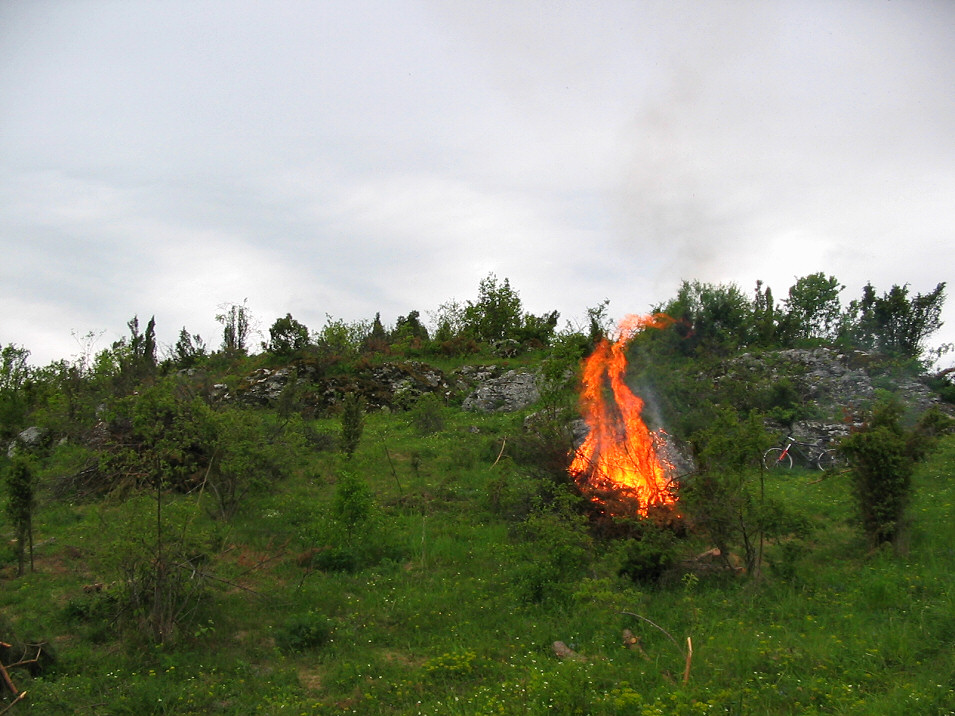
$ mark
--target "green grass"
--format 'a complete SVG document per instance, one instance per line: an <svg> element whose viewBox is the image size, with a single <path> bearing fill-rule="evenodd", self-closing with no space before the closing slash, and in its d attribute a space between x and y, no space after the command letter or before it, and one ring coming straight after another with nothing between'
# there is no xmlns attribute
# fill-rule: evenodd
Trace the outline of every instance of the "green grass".
<svg viewBox="0 0 955 716"><path fill-rule="evenodd" d="M175 644L160 647L110 621L110 595L120 588L121 558L151 534L153 498L104 499L69 505L42 492L36 524L37 571L16 579L12 553L2 552L0 610L20 640L50 642L58 660L39 678L14 669L15 682L30 694L12 713L59 714L706 714L955 714L955 439L948 437L918 470L906 537L896 548L871 553L854 522L848 478L799 470L766 478L766 493L806 519L811 528L802 538L767 545L761 576L690 577L666 587L639 585L618 577L619 545L592 540L565 513L541 513L532 531L513 515L494 510L489 488L502 482L533 494L534 484L505 453L495 465L504 438L520 434L522 416L480 416L446 408L442 432L422 437L406 414L369 415L360 447L347 467L367 483L375 499L370 518L346 537L331 511L344 458L331 452L315 452L286 480L245 502L231 524L213 521L194 494L169 497L167 517L175 535L186 524L191 548L205 556L204 567L223 581L208 582L208 597L182 626ZM324 571L307 567L310 549L344 545L360 558L355 571ZM640 637L643 651L624 649L620 635L626 627ZM560 660L552 649L557 640L576 650L580 660ZM711 546L690 538L682 545L688 555ZM684 684L687 636L693 641L689 677ZM316 429L337 432L336 420L316 422ZM103 593L86 594L83 586L104 583Z"/></svg>

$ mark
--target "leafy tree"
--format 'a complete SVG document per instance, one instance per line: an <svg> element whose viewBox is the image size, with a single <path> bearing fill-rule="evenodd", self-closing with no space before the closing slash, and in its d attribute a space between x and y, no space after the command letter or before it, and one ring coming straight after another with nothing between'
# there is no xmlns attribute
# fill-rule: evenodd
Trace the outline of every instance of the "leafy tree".
<svg viewBox="0 0 955 716"><path fill-rule="evenodd" d="M27 410L27 403L25 394L30 374L30 370L27 361L30 353L27 349L10 344L0 351L0 437L7 438L14 436L20 426Z"/></svg>
<svg viewBox="0 0 955 716"><path fill-rule="evenodd" d="M363 350L372 353L382 353L387 351L390 343L388 331L385 328L380 319L380 313L376 313L369 332L363 342Z"/></svg>
<svg viewBox="0 0 955 716"><path fill-rule="evenodd" d="M596 306L587 308L588 320L589 338L592 346L596 346L599 342L608 337L613 328L612 322L609 316L609 299L605 299Z"/></svg>
<svg viewBox="0 0 955 716"><path fill-rule="evenodd" d="M432 323L435 327L434 334L434 341L445 341L450 340L462 334L466 329L467 325L464 313L466 306L457 301L452 299L440 305L438 309L432 312L430 316Z"/></svg>
<svg viewBox="0 0 955 716"><path fill-rule="evenodd" d="M479 283L478 299L474 302L468 302L463 312L466 327L480 341L489 343L507 338L512 338L521 326L522 306L519 295L510 285L507 278L500 284L495 274L491 273Z"/></svg>
<svg viewBox="0 0 955 716"><path fill-rule="evenodd" d="M747 343L752 309L747 298L735 284L712 284L695 281L683 281L674 299L654 311L667 314L676 321L673 330L660 332L655 342L670 345L672 350L687 355L697 353L726 354Z"/></svg>
<svg viewBox="0 0 955 716"><path fill-rule="evenodd" d="M30 570L33 571L33 537L32 520L35 507L35 499L33 486L34 478L32 470L24 458L15 457L10 465L7 481L8 496L7 513L14 526L17 541L18 577L24 574L25 557L28 549L30 561Z"/></svg>
<svg viewBox="0 0 955 716"><path fill-rule="evenodd" d="M203 469L208 466L209 446L213 444L214 430L209 419L210 407L194 393L190 384L178 376L171 375L143 388L136 393L113 402L106 416L113 427L110 441L100 462L107 488L133 489L148 486L163 490L171 488L184 491L197 486L201 482Z"/></svg>
<svg viewBox="0 0 955 716"><path fill-rule="evenodd" d="M560 313L556 310L548 313L537 316L529 313L525 313L522 320L522 324L518 332L519 338L522 342L539 347L549 346L553 339Z"/></svg>
<svg viewBox="0 0 955 716"><path fill-rule="evenodd" d="M134 316L128 323L131 335L129 346L133 370L137 373L147 373L155 369L157 364L155 330L155 316L151 317L143 333L139 332L138 316Z"/></svg>
<svg viewBox="0 0 955 716"><path fill-rule="evenodd" d="M374 497L367 483L352 471L342 470L338 475L332 507L333 516L344 528L347 532L351 533L358 529L371 517L374 504Z"/></svg>
<svg viewBox="0 0 955 716"><path fill-rule="evenodd" d="M300 424L291 418L272 429L264 415L251 409L228 406L212 412L208 417L210 423L206 487L215 499L216 517L226 520L232 519L248 495L287 476L295 462L303 451Z"/></svg>
<svg viewBox="0 0 955 716"><path fill-rule="evenodd" d="M839 295L844 288L834 276L827 276L821 271L798 279L790 289L785 303L787 310L785 321L788 334L796 340L820 339L831 340L837 336L840 324L841 306Z"/></svg>
<svg viewBox="0 0 955 716"><path fill-rule="evenodd" d="M780 318L778 310L775 304L771 288L767 286L763 290L763 282L757 279L753 307L751 337L752 343L766 347L774 345L777 335L777 324Z"/></svg>
<svg viewBox="0 0 955 716"><path fill-rule="evenodd" d="M199 334L190 335L184 325L180 332L178 340L173 349L171 358L174 364L182 368L189 368L193 367L201 361L206 355L206 347Z"/></svg>
<svg viewBox="0 0 955 716"><path fill-rule="evenodd" d="M942 326L941 313L945 298L945 285L943 281L931 292L910 297L908 285L895 285L879 298L870 282L864 287L862 299L851 303L848 312L852 318L844 331L863 347L879 350L891 355L916 359L923 354L925 340Z"/></svg>
<svg viewBox="0 0 955 716"><path fill-rule="evenodd" d="M420 321L420 313L416 310L411 310L407 316L399 316L396 322L395 327L391 334L391 341L394 343L402 343L409 347L416 345L420 347L425 342L429 341L429 334L427 329Z"/></svg>
<svg viewBox="0 0 955 716"><path fill-rule="evenodd" d="M465 315L466 306L454 300L443 303L436 311L429 314L434 327L432 347L436 350L447 355L465 355L479 351L473 335L470 333Z"/></svg>
<svg viewBox="0 0 955 716"><path fill-rule="evenodd" d="M365 321L348 323L341 319L335 319L330 315L326 313L326 322L322 329L315 337L315 343L319 350L334 360L341 360L352 359L358 356L370 332L369 324Z"/></svg>
<svg viewBox="0 0 955 716"><path fill-rule="evenodd" d="M423 436L435 434L443 430L445 425L444 417L442 413L442 401L435 393L425 393L420 396L411 411L411 420L418 433Z"/></svg>
<svg viewBox="0 0 955 716"><path fill-rule="evenodd" d="M241 305L235 304L229 305L223 313L216 315L216 321L223 325L223 337L222 348L225 353L232 355L242 355L246 354L249 335L252 329L251 320L251 314L246 304L247 298Z"/></svg>
<svg viewBox="0 0 955 716"><path fill-rule="evenodd" d="M270 335L270 342L264 348L275 356L288 357L306 348L309 343L309 332L306 326L293 318L288 312L284 318L278 318L269 329Z"/></svg>

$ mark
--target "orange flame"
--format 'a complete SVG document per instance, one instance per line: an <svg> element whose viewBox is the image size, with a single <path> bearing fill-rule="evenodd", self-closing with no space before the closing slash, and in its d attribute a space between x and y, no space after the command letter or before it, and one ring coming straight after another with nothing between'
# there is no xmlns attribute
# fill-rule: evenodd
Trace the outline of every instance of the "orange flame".
<svg viewBox="0 0 955 716"><path fill-rule="evenodd" d="M600 494L628 496L636 502L639 514L646 516L650 507L675 504L676 498L670 489L672 468L662 456L665 439L664 432L651 433L642 419L644 401L632 392L624 381L627 367L626 346L639 331L648 328L663 328L673 322L665 313L648 316L630 315L619 324L615 340L603 339L584 362L580 403L582 415L590 428L589 435L576 452L569 468L570 473L584 492L597 502L605 502ZM613 400L609 402L604 388L608 378Z"/></svg>

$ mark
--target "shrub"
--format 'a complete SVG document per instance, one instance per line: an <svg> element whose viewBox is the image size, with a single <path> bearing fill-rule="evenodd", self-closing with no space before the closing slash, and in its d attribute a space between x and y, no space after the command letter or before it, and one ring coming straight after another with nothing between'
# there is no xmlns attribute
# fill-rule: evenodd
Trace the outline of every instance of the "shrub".
<svg viewBox="0 0 955 716"><path fill-rule="evenodd" d="M592 553L593 541L587 532L585 518L572 511L569 501L554 506L550 509L539 509L530 514L517 531L524 545L525 553L515 581L519 598L526 603L542 603L546 601L562 601L570 596L569 585L579 577Z"/></svg>
<svg viewBox="0 0 955 716"><path fill-rule="evenodd" d="M642 521L633 525L636 533L635 537L627 541L622 563L618 570L618 575L627 577L636 583L657 583L668 569L674 565L678 557L676 537L673 532L648 521Z"/></svg>
<svg viewBox="0 0 955 716"><path fill-rule="evenodd" d="M709 427L696 433L693 441L699 472L681 488L681 495L694 523L705 532L729 568L729 555L735 548L742 551L747 571L754 572L759 568L762 554L761 547L763 538L773 527L761 486L754 478L759 476L759 457L767 445L767 438L759 414L753 413L741 420L731 408L725 408L720 411Z"/></svg>
<svg viewBox="0 0 955 716"><path fill-rule="evenodd" d="M418 433L423 436L431 435L444 430L445 422L442 413L442 405L440 399L433 393L427 393L420 396L411 412L411 420Z"/></svg>
<svg viewBox="0 0 955 716"><path fill-rule="evenodd" d="M344 399L341 423L341 451L349 458L353 455L358 446L364 427L364 400L355 393L347 393Z"/></svg>
<svg viewBox="0 0 955 716"><path fill-rule="evenodd" d="M328 618L311 611L304 614L294 616L287 620L285 624L276 631L276 645L285 652L299 652L320 647L329 642L332 635L332 625Z"/></svg>
<svg viewBox="0 0 955 716"><path fill-rule="evenodd" d="M894 542L900 534L905 510L912 498L912 477L916 461L925 454L925 440L917 431L905 431L901 425L902 405L893 398L886 398L875 407L868 421L859 429L842 440L839 448L850 459L853 490L860 521L865 534L873 546Z"/></svg>
<svg viewBox="0 0 955 716"><path fill-rule="evenodd" d="M14 526L17 546L18 576L24 575L25 558L29 556L31 573L34 565L33 554L33 531L32 524L36 503L34 492L34 478L33 471L29 465L24 459L17 457L12 462L7 479L8 498L7 507L7 514Z"/></svg>
<svg viewBox="0 0 955 716"><path fill-rule="evenodd" d="M366 482L353 472L343 470L339 476L335 491L333 506L334 514L348 532L354 531L367 521L372 511L374 501L373 496Z"/></svg>

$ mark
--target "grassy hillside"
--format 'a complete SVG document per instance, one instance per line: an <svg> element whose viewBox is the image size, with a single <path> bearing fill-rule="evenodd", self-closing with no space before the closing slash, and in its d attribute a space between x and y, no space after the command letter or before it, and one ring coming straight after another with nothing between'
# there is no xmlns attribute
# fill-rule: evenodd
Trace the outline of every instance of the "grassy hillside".
<svg viewBox="0 0 955 716"><path fill-rule="evenodd" d="M349 460L333 448L342 425L337 415L290 424L279 409L245 409L282 449L295 452L279 478L237 484L242 497L230 503L201 480L176 491L124 484L103 495L66 490L64 478L91 457L75 444L57 448L38 470L38 505L34 519L35 570L17 578L12 548L2 554L0 639L11 643L4 664L43 643L40 668L12 668L14 684L29 692L10 712L45 714L538 714L955 714L955 438L948 436L917 470L908 526L898 544L872 553L855 523L848 476L800 472L747 475L790 527L764 542L759 574L726 569L703 556L714 544L686 522L660 530L657 544L630 520L596 521L569 484L534 466L539 448L524 437L524 415L480 415L426 403L407 412L370 412L355 454ZM154 632L157 604L167 611L161 638ZM646 570L655 555L667 556L658 573ZM237 456L251 466L260 454ZM624 644L625 628L638 640Z"/></svg>

